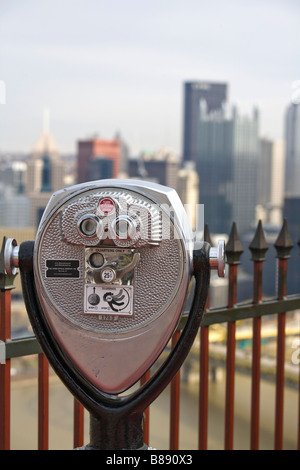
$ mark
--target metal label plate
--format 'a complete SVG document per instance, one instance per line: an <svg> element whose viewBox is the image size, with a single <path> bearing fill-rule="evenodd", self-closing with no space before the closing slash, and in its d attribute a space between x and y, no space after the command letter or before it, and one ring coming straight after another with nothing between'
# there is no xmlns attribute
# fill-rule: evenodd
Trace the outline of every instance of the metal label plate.
<svg viewBox="0 0 300 470"><path fill-rule="evenodd" d="M84 313L87 314L113 315L124 316L133 316L133 286L96 285L86 284L84 294Z"/></svg>
<svg viewBox="0 0 300 470"><path fill-rule="evenodd" d="M79 260L46 260L46 278L79 278L79 274L80 274L78 270L79 266Z"/></svg>

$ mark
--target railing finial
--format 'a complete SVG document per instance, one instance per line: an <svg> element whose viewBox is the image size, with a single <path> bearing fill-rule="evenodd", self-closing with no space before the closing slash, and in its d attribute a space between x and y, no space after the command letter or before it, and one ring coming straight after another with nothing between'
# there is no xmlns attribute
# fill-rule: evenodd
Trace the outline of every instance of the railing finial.
<svg viewBox="0 0 300 470"><path fill-rule="evenodd" d="M252 254L252 260L255 261L264 261L265 259L265 253L266 253L268 249L268 245L266 241L262 225L262 221L260 219L257 226L256 232L252 241L249 246L249 248Z"/></svg>
<svg viewBox="0 0 300 470"><path fill-rule="evenodd" d="M290 258L290 252L293 247L293 243L288 231L287 221L285 218L280 232L274 245L276 249L277 255L278 258L282 259L286 259Z"/></svg>
<svg viewBox="0 0 300 470"><path fill-rule="evenodd" d="M241 242L240 242L235 222L233 222L229 238L225 250L227 258L227 263L230 264L239 264L240 262L240 257L244 250L243 249Z"/></svg>

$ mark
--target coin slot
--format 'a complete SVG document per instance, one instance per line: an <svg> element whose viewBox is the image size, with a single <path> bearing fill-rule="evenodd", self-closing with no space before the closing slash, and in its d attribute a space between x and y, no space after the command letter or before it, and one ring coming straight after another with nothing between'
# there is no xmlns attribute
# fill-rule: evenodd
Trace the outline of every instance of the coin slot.
<svg viewBox="0 0 300 470"><path fill-rule="evenodd" d="M89 262L90 266L97 269L101 267L102 266L104 262L104 258L102 254L98 252L95 252L91 254L89 258Z"/></svg>

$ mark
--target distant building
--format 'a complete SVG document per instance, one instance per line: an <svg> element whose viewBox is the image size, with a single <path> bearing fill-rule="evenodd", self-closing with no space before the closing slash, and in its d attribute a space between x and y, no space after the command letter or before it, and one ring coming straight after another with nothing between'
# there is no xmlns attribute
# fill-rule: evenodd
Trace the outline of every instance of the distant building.
<svg viewBox="0 0 300 470"><path fill-rule="evenodd" d="M199 109L200 101L205 101L206 103L208 113L221 110L225 104L227 99L227 84L223 83L216 83L204 81L193 81L184 83L184 105L183 128L183 159L187 161L196 161L199 136L198 131Z"/></svg>
<svg viewBox="0 0 300 470"><path fill-rule="evenodd" d="M259 150L258 141L258 113L255 109L252 116L241 116L234 107L229 115L225 109L208 113L206 101L201 101L199 108L198 133L198 143L196 159L196 167L200 182L200 203L204 204L205 222L209 225L211 232L217 233L224 232L228 233L233 220L237 223L239 233L248 230L255 220L255 210L257 194L257 167Z"/></svg>
<svg viewBox="0 0 300 470"><path fill-rule="evenodd" d="M113 178L113 160L102 157L96 157L96 158L89 160L87 168L87 181L93 181L103 179L109 179Z"/></svg>
<svg viewBox="0 0 300 470"><path fill-rule="evenodd" d="M300 272L299 268L300 264L300 247L297 242L300 242L300 195L298 196L286 196L284 200L284 206L283 215L287 221L289 233L293 243L293 247L290 253L291 257L288 262L288 270L287 275L288 279L287 286L288 291L287 294L295 294L299 292L300 280Z"/></svg>
<svg viewBox="0 0 300 470"><path fill-rule="evenodd" d="M119 173L119 177L123 178L127 178L128 176L128 170L129 152L129 148L119 132L117 132L115 138L117 140L120 142L121 150L120 168Z"/></svg>
<svg viewBox="0 0 300 470"><path fill-rule="evenodd" d="M128 149L126 145L122 140L118 134L115 139L109 140L94 138L78 141L77 150L77 163L78 183L88 182L91 175L91 165L93 166L93 160L106 159L112 161L112 174L108 177L118 178L121 176L126 176L127 172L128 153ZM107 174L108 168L98 162L99 163L95 165L100 172L101 166ZM98 179L103 179L106 177L101 175Z"/></svg>
<svg viewBox="0 0 300 470"><path fill-rule="evenodd" d="M270 139L262 138L259 142L259 154L258 169L257 188L258 202L261 206L261 210L267 211L270 203L271 195L271 177L272 165L273 143ZM266 214L263 218L263 222L267 219L268 215Z"/></svg>
<svg viewBox="0 0 300 470"><path fill-rule="evenodd" d="M30 216L30 226L36 227L38 225L45 208L53 192L64 188L64 165L59 155L58 149L52 137L48 131L44 131L38 140L34 148L28 161L26 189L26 193L29 198L31 203Z"/></svg>
<svg viewBox="0 0 300 470"><path fill-rule="evenodd" d="M291 236L294 246L291 252L291 258L288 264L288 294L293 294L298 292L300 283L299 264L299 249L298 242L300 242L300 153L300 104L291 104L287 109L285 125L286 150L285 171L285 194L283 216L287 219L290 236Z"/></svg>
<svg viewBox="0 0 300 470"><path fill-rule="evenodd" d="M259 121L257 109L251 117L241 116L237 109L233 108L230 114L228 113L227 94L227 84L201 81L184 83L184 110L183 121L184 125L183 140L183 160L195 162L200 184L200 196L199 203L204 204L204 210L205 222L209 224L210 230L215 233L229 232L233 220L237 223L239 233L248 230L255 220L255 208L257 200L257 167L259 151L258 132Z"/></svg>
<svg viewBox="0 0 300 470"><path fill-rule="evenodd" d="M233 120L228 119L224 116L223 111L215 112L208 114L205 101L201 101L199 108L198 123L198 135L197 154L195 158L196 168L199 178L200 186L199 203L204 204L204 212L205 222L209 225L211 233L229 232L232 221L233 213L233 181L234 177L233 164Z"/></svg>
<svg viewBox="0 0 300 470"><path fill-rule="evenodd" d="M23 161L15 161L11 162L0 162L0 184L13 187L15 194L22 194L25 192L27 172L27 164Z"/></svg>
<svg viewBox="0 0 300 470"><path fill-rule="evenodd" d="M0 227L28 227L30 224L30 199L24 194L16 192L18 191L11 185L6 185L4 186L1 182L0 187Z"/></svg>
<svg viewBox="0 0 300 470"><path fill-rule="evenodd" d="M147 154L148 153L141 154L139 158L129 160L129 176L132 178L142 179L155 182L162 185L177 189L177 185L179 166L179 161L174 152L166 148L164 148L155 152Z"/></svg>
<svg viewBox="0 0 300 470"><path fill-rule="evenodd" d="M25 191L27 171L27 166L25 162L16 160L12 162L4 159L0 161L0 227L27 227L29 224L29 219L30 203L29 198L25 195Z"/></svg>
<svg viewBox="0 0 300 470"><path fill-rule="evenodd" d="M300 196L300 104L291 104L287 110L285 124L286 155L285 182L285 193L290 196Z"/></svg>
<svg viewBox="0 0 300 470"><path fill-rule="evenodd" d="M284 141L271 141L267 139L260 139L260 148L258 166L257 191L257 196L256 219L268 224L280 226L282 225L282 213L284 201L284 166L285 148Z"/></svg>

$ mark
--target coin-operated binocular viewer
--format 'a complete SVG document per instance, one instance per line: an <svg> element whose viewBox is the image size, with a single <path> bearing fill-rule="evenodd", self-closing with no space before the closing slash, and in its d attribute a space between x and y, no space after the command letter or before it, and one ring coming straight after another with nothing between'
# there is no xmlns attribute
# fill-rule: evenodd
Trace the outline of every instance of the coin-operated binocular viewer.
<svg viewBox="0 0 300 470"><path fill-rule="evenodd" d="M34 241L22 243L19 248L14 239L9 239L5 249L6 269L8 273L20 268L24 300L33 329L47 358L60 378L76 397L90 412L90 442L84 449L144 449L142 424L144 411L172 379L184 361L196 336L206 304L211 269L217 269L220 276L224 276L224 244L220 242L218 248L212 248L204 241L197 250L194 245L193 236L182 204L175 190L163 186L134 180L102 180L78 185L54 193L45 210ZM141 388L132 387L154 363L166 346L177 326L190 293L191 284L194 283L192 304L185 327L176 345L164 363Z"/></svg>

